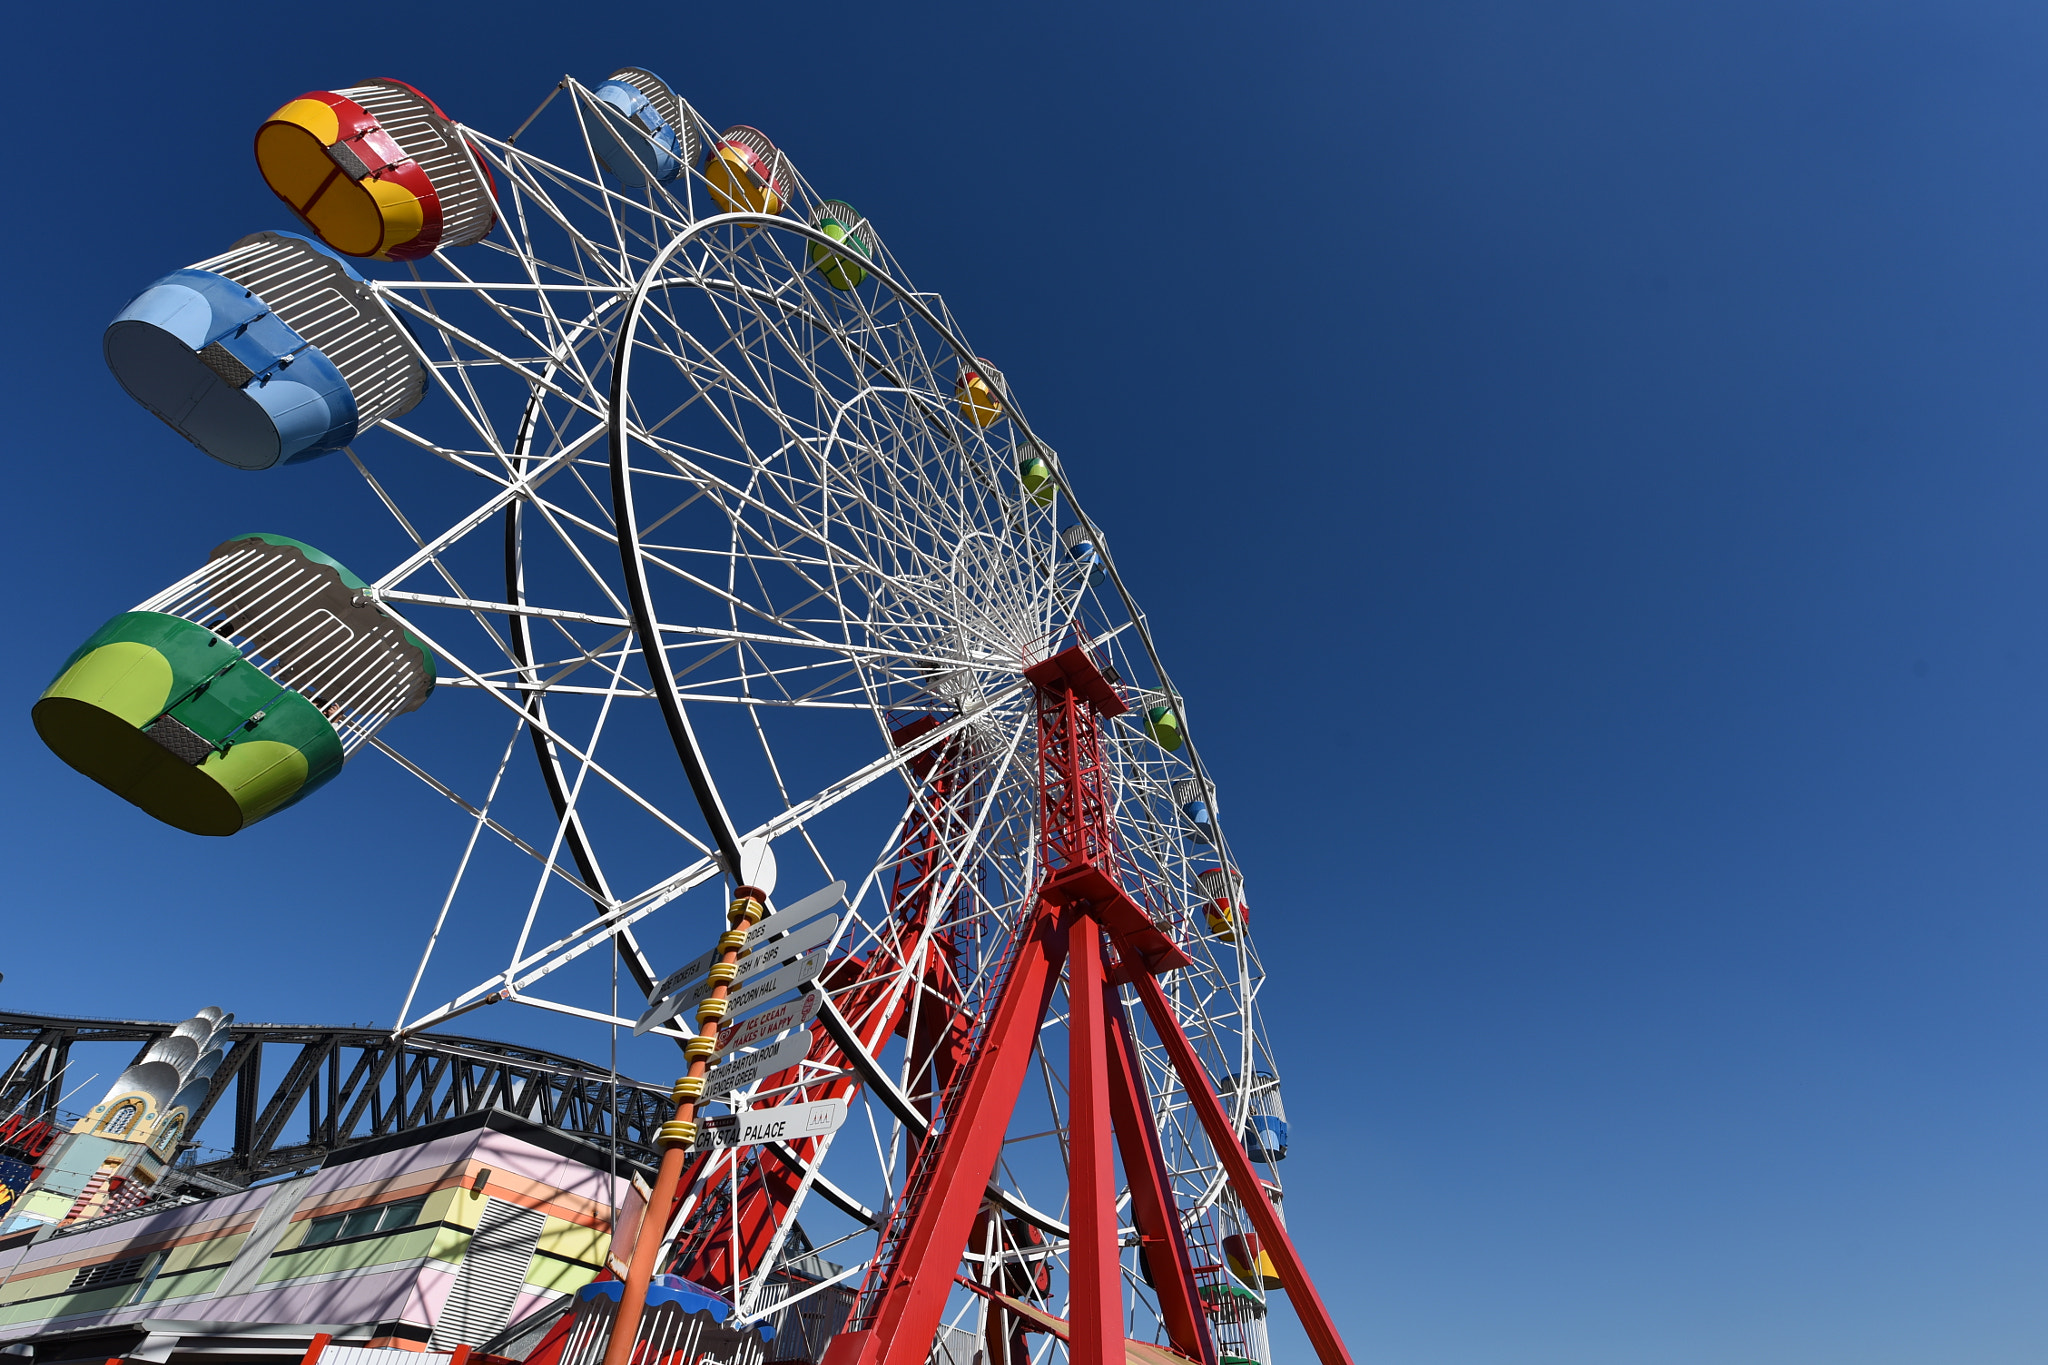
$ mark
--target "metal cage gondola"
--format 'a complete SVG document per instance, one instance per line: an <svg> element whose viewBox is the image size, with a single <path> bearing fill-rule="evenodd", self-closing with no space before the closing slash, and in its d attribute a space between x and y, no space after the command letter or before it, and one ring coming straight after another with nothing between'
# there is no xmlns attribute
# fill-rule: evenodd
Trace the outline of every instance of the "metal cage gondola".
<svg viewBox="0 0 2048 1365"><path fill-rule="evenodd" d="M344 762L393 717L422 705L432 690L436 673L429 650L373 606L362 580L318 550L286 537L257 532L216 546L204 567L105 624L71 655L31 712L40 737L65 762L158 819L194 834L231 835L307 795L339 772Z"/></svg>
<svg viewBox="0 0 2048 1365"><path fill-rule="evenodd" d="M397 80L376 77L344 89L310 91L284 105L260 126L255 137L255 157L266 183L325 243L346 254L388 260L418 260L442 248L473 244L488 235L496 220L496 204L487 170L457 128L435 102L413 86Z"/></svg>
<svg viewBox="0 0 2048 1365"><path fill-rule="evenodd" d="M699 156L699 139L694 118L672 87L658 75L637 67L625 67L613 72L591 92L599 105L600 120L591 127L593 150L604 165L621 183L634 187L676 179Z"/></svg>
<svg viewBox="0 0 2048 1365"><path fill-rule="evenodd" d="M303 461L339 449L376 421L408 412L423 396L426 369L406 331L358 273L330 250L296 233L261 232L242 238L229 251L153 281L105 329L102 352L113 374L131 396L209 455L239 469L261 469Z"/></svg>

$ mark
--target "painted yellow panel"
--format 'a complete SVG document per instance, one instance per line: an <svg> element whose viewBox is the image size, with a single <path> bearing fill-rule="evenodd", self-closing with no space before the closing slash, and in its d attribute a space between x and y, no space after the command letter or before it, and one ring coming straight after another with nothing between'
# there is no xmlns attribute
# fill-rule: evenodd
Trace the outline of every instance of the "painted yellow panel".
<svg viewBox="0 0 2048 1365"><path fill-rule="evenodd" d="M306 120L275 121L262 125L255 139L255 152L260 172L274 192L301 211L319 195L324 185L338 176L338 168L326 150L339 132L332 108L315 101L296 101L279 112L280 118L300 108L316 109L326 116L326 136L306 125Z"/></svg>
<svg viewBox="0 0 2048 1365"><path fill-rule="evenodd" d="M581 1226L549 1215L545 1220L542 1233L537 1244L538 1251L596 1266L601 1265L610 1242L609 1234L601 1229Z"/></svg>
<svg viewBox="0 0 2048 1365"><path fill-rule="evenodd" d="M557 1293L572 1293L591 1282L597 1274L597 1267L574 1264L549 1257L535 1256L525 1276L525 1284L532 1289Z"/></svg>
<svg viewBox="0 0 2048 1365"><path fill-rule="evenodd" d="M231 1260L247 1237L247 1232L236 1232L223 1237L189 1243L172 1249L166 1258L161 1272L164 1276L178 1274L195 1265L207 1265Z"/></svg>
<svg viewBox="0 0 2048 1365"><path fill-rule="evenodd" d="M425 225L425 207L410 190L394 182L373 178L359 183L374 201L383 225L382 245L378 253L380 259L388 259L388 253L413 241L419 236Z"/></svg>
<svg viewBox="0 0 2048 1365"><path fill-rule="evenodd" d="M318 100L301 98L293 100L273 114L270 121L281 121L295 123L303 127L323 144L330 145L337 141L340 135L338 116L333 106Z"/></svg>
<svg viewBox="0 0 2048 1365"><path fill-rule="evenodd" d="M956 396L963 414L982 427L990 426L1001 414L1001 407L991 388L978 374L956 384Z"/></svg>
<svg viewBox="0 0 2048 1365"><path fill-rule="evenodd" d="M1226 1252L1226 1261L1230 1271L1240 1282L1262 1288L1275 1289L1283 1287L1276 1266L1270 1254L1262 1249L1258 1253L1255 1267L1247 1260L1242 1247L1227 1247Z"/></svg>
<svg viewBox="0 0 2048 1365"><path fill-rule="evenodd" d="M705 179L714 199L728 212L747 211L772 214L781 212L782 200L771 185L761 183L746 156L733 147L720 147L705 168Z"/></svg>
<svg viewBox="0 0 2048 1365"><path fill-rule="evenodd" d="M120 717L134 727L154 721L168 699L175 676L169 662L158 650L134 641L116 641L93 650L66 669L42 694L44 698L63 697L87 702Z"/></svg>
<svg viewBox="0 0 2048 1365"><path fill-rule="evenodd" d="M9 1212L15 1215L28 1214L48 1219L61 1217L68 1212L76 1197L45 1189L33 1192Z"/></svg>
<svg viewBox="0 0 2048 1365"><path fill-rule="evenodd" d="M446 1222L468 1229L473 1229L481 1215L486 1196L473 1194L465 1187L474 1174L466 1170L461 1173L462 1183L436 1191L428 1197L420 1219L421 1222Z"/></svg>
<svg viewBox="0 0 2048 1365"><path fill-rule="evenodd" d="M381 250L384 244L385 221L377 200L361 183L337 176L317 198L300 212L323 240L343 254L370 256Z"/></svg>

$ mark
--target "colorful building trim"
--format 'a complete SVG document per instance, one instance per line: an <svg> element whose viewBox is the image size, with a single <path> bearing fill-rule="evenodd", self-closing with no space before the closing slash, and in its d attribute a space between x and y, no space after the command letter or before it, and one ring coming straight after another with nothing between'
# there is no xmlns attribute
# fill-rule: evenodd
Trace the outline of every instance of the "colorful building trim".
<svg viewBox="0 0 2048 1365"><path fill-rule="evenodd" d="M364 1345L446 1350L457 1344L477 1345L505 1326L573 1293L598 1275L611 1244L615 1207L630 1236L640 1205L627 1162L614 1175L606 1152L550 1128L491 1110L344 1148L313 1173L165 1211L61 1228L46 1226L0 1238L0 1345L57 1332L139 1323L145 1319L267 1324L340 1323L364 1326Z"/></svg>

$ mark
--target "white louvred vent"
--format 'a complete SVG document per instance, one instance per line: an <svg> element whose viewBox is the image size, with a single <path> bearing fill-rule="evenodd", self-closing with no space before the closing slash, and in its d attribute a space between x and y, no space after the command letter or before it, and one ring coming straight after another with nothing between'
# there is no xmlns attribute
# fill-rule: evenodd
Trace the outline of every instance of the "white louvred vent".
<svg viewBox="0 0 2048 1365"><path fill-rule="evenodd" d="M445 1305L432 1332L432 1344L440 1350L487 1341L506 1325L535 1253L544 1222L543 1212L488 1198Z"/></svg>

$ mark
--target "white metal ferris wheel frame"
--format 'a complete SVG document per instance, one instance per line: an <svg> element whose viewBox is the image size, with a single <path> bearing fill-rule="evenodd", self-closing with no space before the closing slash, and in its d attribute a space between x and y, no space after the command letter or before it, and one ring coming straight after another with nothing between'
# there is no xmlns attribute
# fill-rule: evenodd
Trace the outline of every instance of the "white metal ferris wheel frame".
<svg viewBox="0 0 2048 1365"><path fill-rule="evenodd" d="M694 214L694 167L683 177L684 202L654 186L642 203L605 184L589 128L596 102L584 86L566 78L509 140L461 129L500 177L501 229L479 247L517 260L523 280L482 280L444 251L431 258L450 279L371 280L371 288L398 314L447 349L444 357L412 339L431 384L481 443L481 449L442 444L399 420L378 424L401 440L495 486L489 496L435 534L421 534L393 495L351 449L349 459L417 547L365 592L453 668L443 686L484 692L514 715L514 730L483 797L474 801L381 738L374 745L471 816L470 834L399 1020L401 1035L424 1031L485 1004L508 1000L618 1028L633 1023L618 1013L556 999L534 988L593 949L614 945L643 987L658 977L633 928L695 887L727 875L751 847L771 843L890 774L900 774L914 799L847 900L846 936L871 896L886 901L893 850L921 795L911 766L971 730L993 710L1030 711L1020 664L822 639L660 620L649 601L648 561L634 504L629 448L654 436L629 414L634 341L655 295L704 283L675 265L692 246L722 233L778 233L860 267L893 304L929 328L957 366L982 368L940 301L903 283L884 246L858 258L828 234L787 216L759 213ZM812 648L844 659L887 658L921 669L983 670L1003 684L961 713L742 830L729 814L689 719L688 703L733 703L736 697L682 689L668 657L668 639L721 642L727 648ZM545 520L572 550L570 528L595 542L627 543L624 601L594 563L582 567L610 600L611 612L538 605L508 584L505 602L467 592L443 561L450 551L505 516ZM408 1019L442 926L486 831L542 864L534 896L507 966L436 1007ZM1146 622L1097 525L1081 507L1060 458L1034 431L1005 385L1002 414L1053 471L1058 494L1092 540L1124 620L1095 635L1096 645L1132 639L1186 738L1185 767L1205 795L1215 858L1232 868L1211 783ZM658 701L712 837L707 840L597 759L606 719L616 701ZM694 849L694 860L626 895L615 894L585 839L583 788L590 778ZM887 1145L873 1133L885 1178L930 1121L827 997L819 1015L863 1087L897 1125ZM558 814L545 852L492 813L522 731L535 733ZM1273 1067L1256 1025L1258 968L1245 925L1238 925L1233 979L1215 984L1234 997L1235 1039L1208 1026L1209 1045L1244 1078ZM567 89L592 169L587 177L519 149L515 141ZM742 1318L766 1314L758 1294L805 1193L817 1192L857 1221L874 1225L884 1213L830 1179L819 1151L754 1282L735 1304ZM616 524L608 527L543 490L588 460L601 440L608 448ZM540 677L520 644L536 625L551 623L607 679L601 687ZM473 620L515 666L472 666L445 631L421 627L421 607L450 609ZM533 943L542 894L554 883L590 899L597 912L571 929ZM529 392L513 440L504 440L472 370L511 376ZM604 280L569 281L576 269L537 255L534 220L576 240L579 260L611 266ZM435 301L455 294L481 305L536 355L452 322ZM549 720L549 695L593 698L600 716L587 741ZM1183 1147L1199 1148L1174 1100L1170 1067L1152 1070L1159 1122L1180 1128ZM544 453L533 453L540 409L551 400L579 423ZM991 1191L1014 1213L1059 1238L1062 1221L1008 1189ZM1029 781L1018 761L1029 720L1014 726L998 770L1012 783ZM556 196L600 212L615 241L597 243ZM1223 1196L1224 1176L1216 1169L1186 1216L1198 1216ZM1234 1125L1242 1129L1252 1098L1251 1085L1228 1087ZM597 648L582 647L570 625L615 632ZM970 857L959 856L937 900L958 891ZM428 570L441 576L445 593L401 586ZM643 215L670 233L659 243L628 222ZM1191 1003L1191 1034L1209 1024L1207 1000ZM912 953L901 953L896 992L909 991ZM629 271L636 234L652 249L640 270ZM650 678L627 676L635 640ZM868 702L837 704L882 717L872 690ZM935 382L918 391L922 401L946 403ZM510 622L511 643L490 625L492 616ZM975 816L976 837L991 815L988 801ZM598 382L609 359L608 393Z"/></svg>

